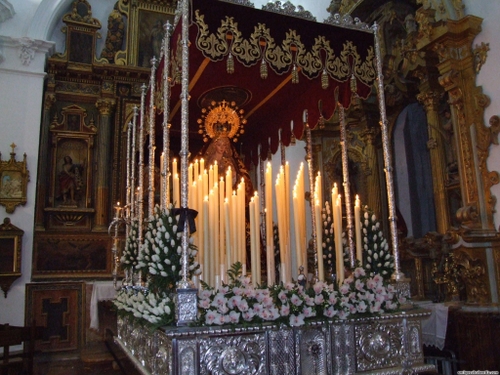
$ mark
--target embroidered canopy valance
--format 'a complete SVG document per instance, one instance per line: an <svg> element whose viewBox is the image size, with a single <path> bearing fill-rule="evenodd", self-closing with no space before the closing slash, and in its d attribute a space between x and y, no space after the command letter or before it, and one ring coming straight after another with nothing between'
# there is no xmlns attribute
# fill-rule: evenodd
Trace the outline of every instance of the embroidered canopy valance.
<svg viewBox="0 0 500 375"><path fill-rule="evenodd" d="M376 75L373 31L367 27L344 23L339 19L337 24L325 24L218 0L192 0L190 10L189 41L189 125L191 134L198 133L199 124L197 120L202 116L202 110L215 101L235 102L236 106L244 112L245 127L238 140L241 144L239 149L257 163L257 145L261 144L260 155L266 158L270 146L273 153L278 149L280 133L283 144L288 145L293 131L295 137L301 138L303 131L303 111L308 110L308 123L313 129L321 119L328 119L333 115L337 99L345 108L350 105L353 93L362 98L369 97ZM170 108L170 121L173 129L180 127L182 47L181 28L181 19L173 31L170 48L170 76L172 80ZM160 63L157 73L157 87L161 88L164 64Z"/></svg>

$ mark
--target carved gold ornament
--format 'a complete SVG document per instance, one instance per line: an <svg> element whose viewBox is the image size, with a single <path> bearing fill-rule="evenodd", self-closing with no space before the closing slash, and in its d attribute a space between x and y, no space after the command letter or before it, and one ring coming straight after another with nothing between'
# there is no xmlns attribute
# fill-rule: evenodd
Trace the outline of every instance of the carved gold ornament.
<svg viewBox="0 0 500 375"><path fill-rule="evenodd" d="M198 27L198 36L196 40L196 47L208 58L213 61L222 61L227 55L227 59L236 59L245 66L252 66L256 64L266 62L278 75L295 68L311 79L323 74L327 74L336 81L346 81L353 74L363 83L371 85L376 76L374 64L375 57L373 47L367 48L367 54L365 58L361 56L356 45L350 40L345 41L340 51L335 51L330 44L330 40L324 36L318 35L314 40L314 45L308 50L295 30L290 29L282 43L278 45L270 30L265 24L257 23L249 38L244 38L234 18L227 16L223 19L215 32L211 32L203 14L196 10L195 15L195 21Z"/></svg>
<svg viewBox="0 0 500 375"><path fill-rule="evenodd" d="M236 142L239 135L244 133L243 125L247 122L243 117L244 111L238 108L234 101L230 103L224 100L220 102L212 101L210 106L203 108L201 118L197 120L199 127L198 133L203 135L204 142L208 142L209 138L227 137Z"/></svg>

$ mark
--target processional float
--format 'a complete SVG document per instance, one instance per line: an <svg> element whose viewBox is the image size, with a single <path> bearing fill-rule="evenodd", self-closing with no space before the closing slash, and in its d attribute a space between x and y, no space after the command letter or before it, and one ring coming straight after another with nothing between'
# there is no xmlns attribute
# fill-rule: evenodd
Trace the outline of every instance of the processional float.
<svg viewBox="0 0 500 375"><path fill-rule="evenodd" d="M114 271L115 285L119 291L116 303L119 311L117 342L143 374L401 374L434 368L424 363L420 323L430 313L416 308L396 309L409 295L409 284L400 270L391 156L389 145L380 49L377 24L371 27L349 17L336 15L323 24L244 6L245 1L180 0L174 26L165 25L166 34L159 66L153 58L149 87L143 86L140 109L135 109L127 140L127 197L125 207L116 206L114 258L118 265L118 225L125 220L128 255L121 258L122 265L135 262L143 267L127 266L123 286L116 285L117 265ZM243 86L249 95L243 100L249 109L245 118L258 126L245 127L245 143L239 150L260 167L262 199L253 201L252 222L262 217L262 224L251 226L252 239L262 232L267 264L267 285L246 277L246 270L236 267L225 284L214 278L204 280L206 288L202 290L193 281L197 266L191 240L196 211L192 209L193 181L192 168L189 164L189 134L192 114L199 110L198 99L215 86L232 89ZM263 210L270 203L269 183L264 184L263 159L271 152L276 152L278 142L288 144L292 138L306 139L310 192L317 192L321 184L313 177L311 129L322 118L330 118L336 110L339 114L347 229L345 245L348 249L350 275L344 279L342 266L337 268L337 286L325 283L320 240L322 217L311 210L312 241L315 254L312 289L307 293L302 282L292 282L291 278L276 280L273 263L269 211ZM391 286L386 286L378 275L368 277L362 268L357 268L355 228L360 220L353 212L347 164L345 109L353 98L367 98L375 82L379 103L394 273ZM172 263L161 247L165 238L170 238L168 246L179 265L175 286L170 282L168 294L163 285L154 283L162 273L167 281L172 272L163 265ZM170 162L170 130L177 124L181 128L180 180L175 180L177 160ZM155 206L155 162L157 130L161 128L163 149L160 164L161 187L159 205ZM145 190L145 136L149 143L147 196ZM221 241L214 247L246 247L246 242ZM179 184L179 202L174 200L175 184ZM137 259L128 258L131 248L138 252ZM206 228L198 225L197 231L207 238ZM259 272L252 263L252 277ZM157 113L161 106L163 113L159 121ZM344 264L341 254L336 264ZM197 209L204 205L198 199ZM224 182L232 185L232 178Z"/></svg>

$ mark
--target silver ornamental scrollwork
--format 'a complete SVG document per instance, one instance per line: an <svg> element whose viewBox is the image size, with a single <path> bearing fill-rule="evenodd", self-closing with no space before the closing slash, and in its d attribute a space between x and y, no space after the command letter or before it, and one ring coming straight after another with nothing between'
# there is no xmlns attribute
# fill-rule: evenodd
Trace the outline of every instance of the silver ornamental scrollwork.
<svg viewBox="0 0 500 375"><path fill-rule="evenodd" d="M293 369L300 360L298 355L295 355L296 352L294 346L294 337L293 332L290 328L282 327L278 330L273 330L268 332L268 343L270 350L270 356L271 374L288 374L293 373Z"/></svg>
<svg viewBox="0 0 500 375"><path fill-rule="evenodd" d="M266 353L265 334L248 335L244 336L240 335L235 336L215 337L200 340L200 374L221 375L256 375L265 374Z"/></svg>
<svg viewBox="0 0 500 375"><path fill-rule="evenodd" d="M304 329L299 331L298 336L298 341L300 341L300 368L302 373L307 373L313 375L327 375L327 365L326 361L328 352L327 347L326 333L324 329L320 328L316 328L314 329Z"/></svg>
<svg viewBox="0 0 500 375"><path fill-rule="evenodd" d="M178 326L183 324L195 321L197 318L197 289L178 289L176 296L176 310Z"/></svg>
<svg viewBox="0 0 500 375"><path fill-rule="evenodd" d="M357 371L364 371L396 366L400 365L400 357L402 350L402 343L403 331L400 325L392 323L378 323L374 324L360 325L356 326L356 347Z"/></svg>

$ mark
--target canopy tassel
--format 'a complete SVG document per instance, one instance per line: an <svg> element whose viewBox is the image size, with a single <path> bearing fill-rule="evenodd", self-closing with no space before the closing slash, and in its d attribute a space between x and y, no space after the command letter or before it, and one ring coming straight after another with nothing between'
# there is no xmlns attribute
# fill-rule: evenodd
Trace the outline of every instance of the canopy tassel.
<svg viewBox="0 0 500 375"><path fill-rule="evenodd" d="M329 80L328 75L325 69L324 68L321 77L321 84L322 88L326 90L329 86Z"/></svg>
<svg viewBox="0 0 500 375"><path fill-rule="evenodd" d="M231 53L229 53L227 61L227 73L229 74L233 74L234 72L234 59Z"/></svg>
<svg viewBox="0 0 500 375"><path fill-rule="evenodd" d="M299 83L299 79L298 70L296 64L294 64L292 72L292 82L293 84L297 84Z"/></svg>
<svg viewBox="0 0 500 375"><path fill-rule="evenodd" d="M268 75L268 71L267 64L264 58L263 57L260 67L260 75L262 79L267 79Z"/></svg>

